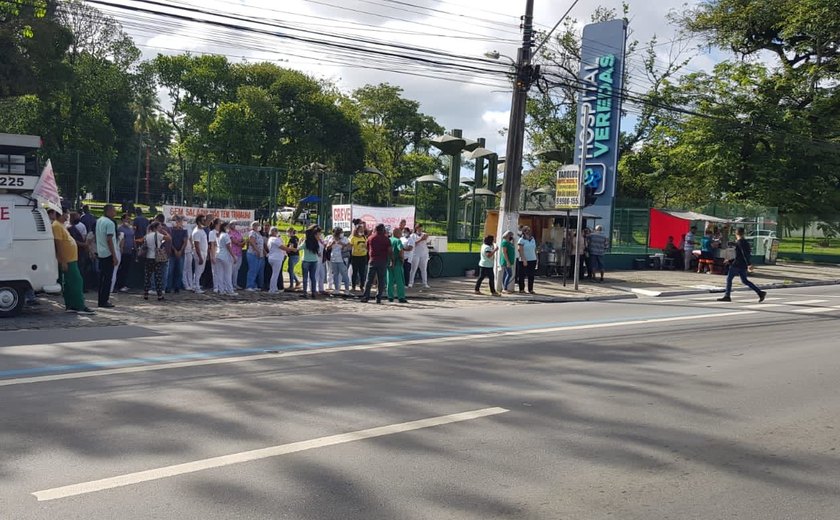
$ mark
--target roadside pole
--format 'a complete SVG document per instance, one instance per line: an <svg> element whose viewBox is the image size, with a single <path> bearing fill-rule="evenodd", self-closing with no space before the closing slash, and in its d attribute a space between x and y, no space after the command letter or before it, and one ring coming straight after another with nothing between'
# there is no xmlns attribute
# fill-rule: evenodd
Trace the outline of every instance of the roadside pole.
<svg viewBox="0 0 840 520"><path fill-rule="evenodd" d="M519 203L521 184L527 94L533 79L531 64L533 41L533 22L534 0L526 0L526 12L523 18L523 35L522 46L518 50L511 106L511 111L506 150L505 172L496 237L501 237L506 230L517 231L519 219ZM497 265L496 290L501 290L501 267ZM515 278L517 265L514 261L513 272Z"/></svg>
<svg viewBox="0 0 840 520"><path fill-rule="evenodd" d="M580 136L581 146L578 180L578 205L577 214L576 233L574 238L573 247L575 265L574 274L574 287L575 291L579 291L580 269L580 254L583 252L578 250L579 244L579 238L582 232L583 209L584 203L584 187L586 164L586 135L588 127L586 123L589 117L590 107L588 104L584 104L582 117L584 122L582 131Z"/></svg>

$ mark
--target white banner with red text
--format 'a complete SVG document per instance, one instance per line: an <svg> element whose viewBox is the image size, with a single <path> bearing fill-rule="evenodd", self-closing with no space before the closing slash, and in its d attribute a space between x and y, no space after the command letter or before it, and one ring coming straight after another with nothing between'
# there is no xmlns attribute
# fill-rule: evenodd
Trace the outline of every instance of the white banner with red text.
<svg viewBox="0 0 840 520"><path fill-rule="evenodd" d="M332 205L332 227L339 227L346 231L352 230L352 221L358 219L362 220L368 229L372 229L380 222L390 229L396 228L402 220L406 220L406 226L413 229L415 224L415 214L416 208L412 206L390 207L372 207L353 204L353 205Z"/></svg>
<svg viewBox="0 0 840 520"><path fill-rule="evenodd" d="M208 222L214 218L218 218L224 221L254 221L255 210L231 209L208 208L196 207L175 206L163 205L162 212L167 222L173 220L176 215L180 215L190 222L194 222L196 215L205 215Z"/></svg>

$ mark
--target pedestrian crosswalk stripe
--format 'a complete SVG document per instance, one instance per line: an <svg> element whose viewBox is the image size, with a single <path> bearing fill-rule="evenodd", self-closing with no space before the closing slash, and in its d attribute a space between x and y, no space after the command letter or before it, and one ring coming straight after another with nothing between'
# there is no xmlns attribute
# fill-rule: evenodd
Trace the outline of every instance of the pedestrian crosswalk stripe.
<svg viewBox="0 0 840 520"><path fill-rule="evenodd" d="M797 309L793 312L809 314L825 313L828 312L833 312L838 310L838 308L832 307L815 307L813 308Z"/></svg>
<svg viewBox="0 0 840 520"><path fill-rule="evenodd" d="M808 300L800 301L788 302L787 305L809 305L828 302L828 300L821 299L819 300Z"/></svg>
<svg viewBox="0 0 840 520"><path fill-rule="evenodd" d="M756 303L758 304L753 304L744 306L744 308L754 309L769 308L773 308L784 307L785 305L781 303L769 303L771 304L763 303Z"/></svg>

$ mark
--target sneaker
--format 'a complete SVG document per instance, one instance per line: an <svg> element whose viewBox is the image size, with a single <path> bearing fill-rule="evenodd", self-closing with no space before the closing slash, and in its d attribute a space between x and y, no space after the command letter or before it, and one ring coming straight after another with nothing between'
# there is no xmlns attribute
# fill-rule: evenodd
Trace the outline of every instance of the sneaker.
<svg viewBox="0 0 840 520"><path fill-rule="evenodd" d="M367 303L369 302L369 298L362 297L360 300L361 303Z"/></svg>
<svg viewBox="0 0 840 520"><path fill-rule="evenodd" d="M115 307L114 303L106 302L103 304L99 304L98 307L103 308L111 308Z"/></svg>
<svg viewBox="0 0 840 520"><path fill-rule="evenodd" d="M230 296L238 296L238 293L234 291L230 291L230 292L225 293Z"/></svg>
<svg viewBox="0 0 840 520"><path fill-rule="evenodd" d="M90 315L91 314L95 314L95 311L86 306L81 310L74 311L77 312L80 314L86 314Z"/></svg>
<svg viewBox="0 0 840 520"><path fill-rule="evenodd" d="M409 284L407 287L409 288L413 288L414 286L413 284Z"/></svg>
<svg viewBox="0 0 840 520"><path fill-rule="evenodd" d="M429 286L431 285L426 284L425 285L424 283L423 288L428 289L432 288Z"/></svg>
<svg viewBox="0 0 840 520"><path fill-rule="evenodd" d="M482 295L482 292L480 290L476 290L474 291L476 295Z"/></svg>
<svg viewBox="0 0 840 520"><path fill-rule="evenodd" d="M759 303L763 302L765 300L767 293L764 291L760 291L759 294Z"/></svg>
<svg viewBox="0 0 840 520"><path fill-rule="evenodd" d="M501 295L501 294L497 292L493 292L492 295L494 297L500 297Z"/></svg>
<svg viewBox="0 0 840 520"><path fill-rule="evenodd" d="M119 291L124 293L129 291L129 288L126 286L125 286L121 288L120 287Z"/></svg>
<svg viewBox="0 0 840 520"><path fill-rule="evenodd" d="M194 293L197 294L204 294L205 292L205 291L199 288L200 289L194 289Z"/></svg>
<svg viewBox="0 0 840 520"><path fill-rule="evenodd" d="M394 301L394 299L392 298L390 298L387 300L391 303L395 302Z"/></svg>
<svg viewBox="0 0 840 520"><path fill-rule="evenodd" d="M255 288L246 288L248 289L244 289L248 292L255 292L258 290Z"/></svg>
<svg viewBox="0 0 840 520"><path fill-rule="evenodd" d="M408 303L408 300L403 298L404 299L399 299L399 303Z"/></svg>
<svg viewBox="0 0 840 520"><path fill-rule="evenodd" d="M730 302L732 301L730 296L724 296L722 297L717 299L717 301L722 302Z"/></svg>

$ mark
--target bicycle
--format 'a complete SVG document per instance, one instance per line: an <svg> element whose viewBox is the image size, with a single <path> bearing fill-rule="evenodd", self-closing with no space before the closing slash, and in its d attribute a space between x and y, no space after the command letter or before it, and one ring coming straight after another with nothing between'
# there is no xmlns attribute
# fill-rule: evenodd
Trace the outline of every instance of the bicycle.
<svg viewBox="0 0 840 520"><path fill-rule="evenodd" d="M432 278L438 278L442 276L443 272L443 259L440 253L429 251L429 259L427 269L428 276Z"/></svg>

